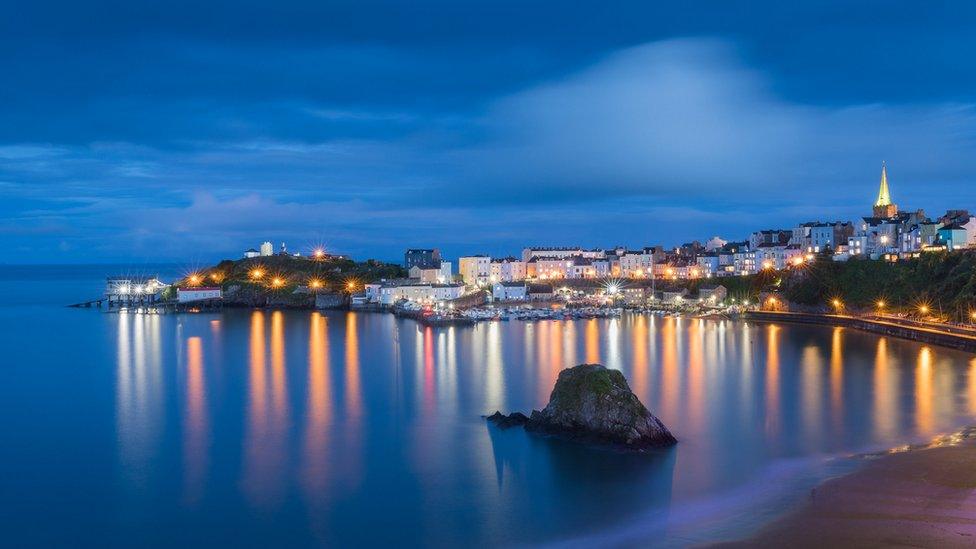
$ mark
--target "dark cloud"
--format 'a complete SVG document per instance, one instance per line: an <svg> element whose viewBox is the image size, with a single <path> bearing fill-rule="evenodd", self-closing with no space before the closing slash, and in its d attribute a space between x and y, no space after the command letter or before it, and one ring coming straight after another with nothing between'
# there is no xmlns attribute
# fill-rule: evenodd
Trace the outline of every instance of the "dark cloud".
<svg viewBox="0 0 976 549"><path fill-rule="evenodd" d="M674 5L585 3L573 5L502 1L489 4L373 2L183 3L20 3L0 23L0 66L9 85L0 87L0 232L21 261L232 256L266 238L300 245L324 241L345 252L393 259L407 245L440 245L448 252L510 252L527 242L595 245L669 243L719 234L738 238L756 225L770 226L814 218L850 218L871 201L880 161L887 160L896 201L933 210L976 201L966 162L976 150L974 61L965 24L968 4L919 10L909 4L857 5L827 2L800 6Z"/></svg>

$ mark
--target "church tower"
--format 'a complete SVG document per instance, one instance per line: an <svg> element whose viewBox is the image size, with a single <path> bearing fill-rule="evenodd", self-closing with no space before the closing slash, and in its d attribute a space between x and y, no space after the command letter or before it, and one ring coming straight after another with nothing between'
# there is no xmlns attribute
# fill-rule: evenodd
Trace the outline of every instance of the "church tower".
<svg viewBox="0 0 976 549"><path fill-rule="evenodd" d="M898 215L898 208L896 204L892 203L888 186L885 163L883 163L878 197L873 208L873 213L874 217L883 218L892 218Z"/></svg>

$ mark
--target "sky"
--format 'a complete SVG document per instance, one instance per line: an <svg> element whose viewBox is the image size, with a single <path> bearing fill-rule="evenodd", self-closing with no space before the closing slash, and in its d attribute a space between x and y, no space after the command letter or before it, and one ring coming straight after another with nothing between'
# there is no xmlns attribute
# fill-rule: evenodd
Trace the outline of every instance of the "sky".
<svg viewBox="0 0 976 549"><path fill-rule="evenodd" d="M976 7L967 2L605 2L446 1L236 2L21 2L7 6L0 25L0 233L6 263L205 262L236 256L267 239L303 253L318 245L358 258L401 259L405 247L438 247L449 257L468 254L516 255L526 245L639 246L747 237L751 230L869 215L885 160L894 202L936 216L948 208L976 208L972 161L976 153Z"/></svg>

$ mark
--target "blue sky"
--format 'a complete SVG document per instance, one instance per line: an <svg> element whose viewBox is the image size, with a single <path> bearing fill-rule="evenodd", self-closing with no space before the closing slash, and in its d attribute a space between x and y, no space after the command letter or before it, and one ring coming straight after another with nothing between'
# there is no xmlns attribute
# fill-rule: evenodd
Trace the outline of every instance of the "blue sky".
<svg viewBox="0 0 976 549"><path fill-rule="evenodd" d="M0 32L0 236L11 262L204 262L237 255L267 238L302 250L318 244L361 258L397 259L406 247L440 247L449 257L465 253L516 253L524 244L641 245L746 236L750 230L816 219L848 219L870 212L882 160L887 160L894 201L936 215L947 208L976 207L971 161L976 155L976 10L967 3L819 2L803 5L780 2L267 2L228 2L32 2L8 7Z"/></svg>

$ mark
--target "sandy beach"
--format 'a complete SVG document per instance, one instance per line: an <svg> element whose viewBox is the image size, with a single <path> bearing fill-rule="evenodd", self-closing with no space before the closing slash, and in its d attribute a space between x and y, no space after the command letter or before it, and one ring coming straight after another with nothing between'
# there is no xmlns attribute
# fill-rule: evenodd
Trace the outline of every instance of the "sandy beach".
<svg viewBox="0 0 976 549"><path fill-rule="evenodd" d="M873 458L864 468L848 475L827 481L811 492L809 501L796 511L774 522L751 538L716 545L720 547L869 547L890 546L913 547L976 547L976 443L968 436L955 435L924 447L890 453Z"/></svg>

